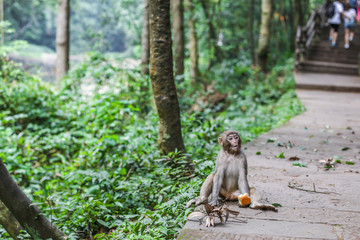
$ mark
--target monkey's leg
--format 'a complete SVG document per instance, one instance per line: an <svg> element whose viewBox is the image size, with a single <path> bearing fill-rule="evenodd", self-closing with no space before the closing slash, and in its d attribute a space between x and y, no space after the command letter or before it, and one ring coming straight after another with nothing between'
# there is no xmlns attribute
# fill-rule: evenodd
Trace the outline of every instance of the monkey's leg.
<svg viewBox="0 0 360 240"><path fill-rule="evenodd" d="M230 192L229 192L223 188L221 188L219 193L220 197L224 198L224 199L232 201L237 200L240 193L240 191Z"/></svg>
<svg viewBox="0 0 360 240"><path fill-rule="evenodd" d="M269 210L277 212L278 210L277 208L270 204L265 203L262 201L260 200L262 199L261 195L257 192L255 188L250 188L250 193L251 201L250 208L252 209Z"/></svg>
<svg viewBox="0 0 360 240"><path fill-rule="evenodd" d="M210 174L205 180L200 190L200 195L198 199L193 199L188 202L186 206L186 208L188 208L193 204L195 203L195 206L197 206L206 202L207 202L208 198L212 192L213 181L214 177L215 174Z"/></svg>
<svg viewBox="0 0 360 240"><path fill-rule="evenodd" d="M201 204L207 201L211 193L212 193L213 181L215 174L210 174L206 179L202 185L200 192L200 196L196 203L196 206Z"/></svg>

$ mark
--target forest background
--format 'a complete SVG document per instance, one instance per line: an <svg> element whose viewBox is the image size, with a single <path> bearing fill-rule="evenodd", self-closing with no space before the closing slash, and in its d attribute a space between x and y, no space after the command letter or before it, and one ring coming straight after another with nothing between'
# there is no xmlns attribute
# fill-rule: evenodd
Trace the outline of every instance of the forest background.
<svg viewBox="0 0 360 240"><path fill-rule="evenodd" d="M192 209L185 209L186 201L197 196L202 181L214 168L214 162L218 149L217 138L224 129L237 129L246 143L260 134L280 125L304 110L294 91L293 67L296 29L305 22L313 9L324 2L319 0L253 0L249 1L205 0L188 0L182 3L184 16L183 24L185 36L184 63L185 71L181 74L174 73L181 115L182 135L187 155L176 152L162 153L157 144L159 119L157 114L149 77L141 68L140 61L143 54L142 38L145 0L96 0L92 1L72 0L70 7L70 38L71 68L65 77L57 83L53 76L44 78L43 68L30 68L10 60L14 58L27 62L35 61L46 54L55 54L57 0L5 0L4 5L4 44L0 47L1 61L0 92L0 157L8 170L19 186L44 213L47 218L71 239L172 239L176 237ZM259 44L263 1L271 5L270 34L265 67L261 67L256 59L260 48ZM190 57L193 46L189 42L192 27L195 31L198 57L198 72L195 78ZM195 168L190 175L186 164L190 157ZM0 229L0 239L11 238L5 229ZM25 231L18 239L27 238Z"/></svg>

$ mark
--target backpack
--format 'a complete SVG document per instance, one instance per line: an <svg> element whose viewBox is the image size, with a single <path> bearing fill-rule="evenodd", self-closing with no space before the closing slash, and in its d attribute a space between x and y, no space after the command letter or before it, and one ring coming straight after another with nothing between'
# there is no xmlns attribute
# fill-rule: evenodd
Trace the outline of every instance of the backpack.
<svg viewBox="0 0 360 240"><path fill-rule="evenodd" d="M350 7L355 8L357 7L357 0L349 0L349 3Z"/></svg>
<svg viewBox="0 0 360 240"><path fill-rule="evenodd" d="M334 16L335 12L335 7L334 3L330 3L332 4L329 4L326 8L325 14L327 18L332 18Z"/></svg>

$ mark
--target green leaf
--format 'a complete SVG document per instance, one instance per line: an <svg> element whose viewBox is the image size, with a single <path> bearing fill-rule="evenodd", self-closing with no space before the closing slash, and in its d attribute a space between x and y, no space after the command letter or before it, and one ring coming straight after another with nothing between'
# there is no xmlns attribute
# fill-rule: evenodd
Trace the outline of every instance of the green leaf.
<svg viewBox="0 0 360 240"><path fill-rule="evenodd" d="M109 225L111 224L109 224L106 222L100 219L97 219L97 222L102 225L108 228L112 227Z"/></svg>
<svg viewBox="0 0 360 240"><path fill-rule="evenodd" d="M345 163L349 165L354 165L355 163L351 161L346 161Z"/></svg>
<svg viewBox="0 0 360 240"><path fill-rule="evenodd" d="M343 149L342 147L342 151L346 151L352 148L347 147L344 147Z"/></svg>
<svg viewBox="0 0 360 240"><path fill-rule="evenodd" d="M275 207L282 207L282 205L278 203L273 203L272 205Z"/></svg>
<svg viewBox="0 0 360 240"><path fill-rule="evenodd" d="M294 161L292 165L294 166L303 167L307 167L307 164L305 163L300 162L302 161L296 161L295 163Z"/></svg>
<svg viewBox="0 0 360 240"><path fill-rule="evenodd" d="M127 172L126 168L122 168L120 171L120 174L124 176L128 173Z"/></svg>
<svg viewBox="0 0 360 240"><path fill-rule="evenodd" d="M277 158L281 158L284 159L285 158L284 153L285 152L281 152L280 154L276 156L275 154L276 159Z"/></svg>
<svg viewBox="0 0 360 240"><path fill-rule="evenodd" d="M261 152L257 151L259 152L256 152L256 155L261 155Z"/></svg>

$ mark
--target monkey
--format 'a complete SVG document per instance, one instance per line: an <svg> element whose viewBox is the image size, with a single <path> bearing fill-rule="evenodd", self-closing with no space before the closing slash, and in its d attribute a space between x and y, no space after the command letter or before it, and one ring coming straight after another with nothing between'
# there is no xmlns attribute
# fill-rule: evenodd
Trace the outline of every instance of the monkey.
<svg viewBox="0 0 360 240"><path fill-rule="evenodd" d="M236 131L230 130L222 133L218 140L219 144L221 145L221 149L217 157L215 165L215 173L210 174L206 179L202 185L199 198L190 200L187 204L187 209L193 204L197 206L208 201L209 196L212 195L210 205L215 206L219 205L218 196L226 200L237 200L239 195L247 193L251 199L250 208L256 209L277 211L277 208L272 205L261 202L261 198L254 188L250 188L247 179L248 170L247 159L241 147L242 142L239 133Z"/></svg>

